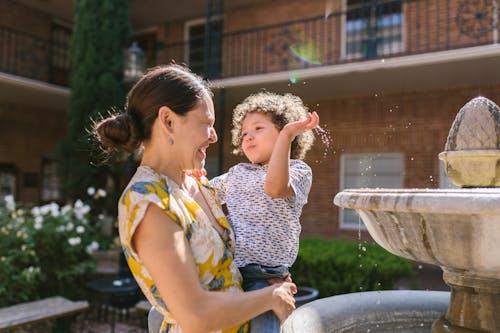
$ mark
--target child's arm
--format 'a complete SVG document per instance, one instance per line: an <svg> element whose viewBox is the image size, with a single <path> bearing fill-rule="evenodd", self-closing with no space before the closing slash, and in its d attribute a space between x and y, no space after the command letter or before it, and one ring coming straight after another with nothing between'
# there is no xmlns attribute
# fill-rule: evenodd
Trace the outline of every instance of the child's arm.
<svg viewBox="0 0 500 333"><path fill-rule="evenodd" d="M290 153L291 143L295 137L305 131L317 127L319 123L319 117L316 112L314 112L309 114L307 119L290 123L284 126L280 133L276 142L269 162L268 169L264 186L264 190L266 194L274 198L283 198L295 195L290 183L289 167L290 161Z"/></svg>

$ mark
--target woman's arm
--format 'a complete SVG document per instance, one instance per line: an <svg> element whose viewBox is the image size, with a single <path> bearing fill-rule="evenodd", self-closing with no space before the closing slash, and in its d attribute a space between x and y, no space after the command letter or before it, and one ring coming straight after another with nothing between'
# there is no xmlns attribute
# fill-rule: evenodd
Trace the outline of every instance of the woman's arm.
<svg viewBox="0 0 500 333"><path fill-rule="evenodd" d="M169 218L159 207L150 204L143 219L134 235L134 245L139 256L155 282L161 296L170 311L176 319L184 332L205 332L232 327L242 323L268 310L274 310L283 321L295 308L293 296L295 285L288 283L275 285L259 290L245 293L225 292L210 292L202 289L198 278L194 260L182 229Z"/></svg>
<svg viewBox="0 0 500 333"><path fill-rule="evenodd" d="M284 198L294 195L294 192L290 184L289 166L290 162L290 153L291 143L297 135L307 130L317 127L319 123L319 117L316 112L312 112L305 120L290 123L284 126L280 132L275 144L269 163L264 188L266 194L274 198Z"/></svg>

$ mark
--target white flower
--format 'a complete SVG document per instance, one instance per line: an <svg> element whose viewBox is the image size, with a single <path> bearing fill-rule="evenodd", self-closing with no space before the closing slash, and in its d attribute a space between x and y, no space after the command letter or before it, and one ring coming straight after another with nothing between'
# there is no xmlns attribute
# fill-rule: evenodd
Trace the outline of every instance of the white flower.
<svg viewBox="0 0 500 333"><path fill-rule="evenodd" d="M34 228L37 230L41 229L43 225L43 217L41 216L36 216L35 219Z"/></svg>
<svg viewBox="0 0 500 333"><path fill-rule="evenodd" d="M4 199L6 204L6 208L10 211L14 211L16 206L13 195L8 195L4 197Z"/></svg>
<svg viewBox="0 0 500 333"><path fill-rule="evenodd" d="M83 202L79 199L77 199L74 204L74 207L77 208L81 208L83 206Z"/></svg>
<svg viewBox="0 0 500 333"><path fill-rule="evenodd" d="M41 205L40 210L41 214L44 215L48 214L50 212L51 208L49 204L47 204L42 206Z"/></svg>
<svg viewBox="0 0 500 333"><path fill-rule="evenodd" d="M87 194L90 196L94 195L96 191L94 187L90 187L88 188L87 189Z"/></svg>
<svg viewBox="0 0 500 333"><path fill-rule="evenodd" d="M94 252L99 249L99 245L96 241L92 241L89 245L86 246L86 251L88 254L92 254Z"/></svg>
<svg viewBox="0 0 500 333"><path fill-rule="evenodd" d="M85 228L83 226L79 225L78 227L77 225L76 232L79 234L83 234L85 232Z"/></svg>
<svg viewBox="0 0 500 333"><path fill-rule="evenodd" d="M42 214L41 213L41 212L39 207L36 206L32 208L31 211L32 215L36 217L37 217Z"/></svg>
<svg viewBox="0 0 500 333"><path fill-rule="evenodd" d="M72 246L75 246L80 244L81 242L81 238L79 237L72 237L68 239L68 243Z"/></svg>
<svg viewBox="0 0 500 333"><path fill-rule="evenodd" d="M58 217L60 213L59 212L59 205L57 203L53 202L50 205L50 211L52 216L54 217Z"/></svg>
<svg viewBox="0 0 500 333"><path fill-rule="evenodd" d="M69 222L66 226L65 230L66 229L68 231L69 231L73 230L74 226L73 223Z"/></svg>
<svg viewBox="0 0 500 333"><path fill-rule="evenodd" d="M62 207L61 210L61 214L66 215L70 210L71 212L72 207L71 205L66 205Z"/></svg>
<svg viewBox="0 0 500 333"><path fill-rule="evenodd" d="M20 209L17 210L17 215L20 216L24 215L24 210Z"/></svg>
<svg viewBox="0 0 500 333"><path fill-rule="evenodd" d="M63 225L61 225L57 227L56 230L58 232L64 232L66 229L67 228Z"/></svg>
<svg viewBox="0 0 500 333"><path fill-rule="evenodd" d="M97 198L102 197L106 197L107 194L105 190L103 189L98 189L96 195Z"/></svg>

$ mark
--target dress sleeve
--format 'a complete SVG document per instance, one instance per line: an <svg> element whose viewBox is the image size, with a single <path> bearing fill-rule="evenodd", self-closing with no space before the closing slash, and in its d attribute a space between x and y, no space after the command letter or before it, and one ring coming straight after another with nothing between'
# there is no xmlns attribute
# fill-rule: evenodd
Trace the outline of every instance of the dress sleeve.
<svg viewBox="0 0 500 333"><path fill-rule="evenodd" d="M225 173L221 175L210 180L210 186L215 189L217 198L220 204L225 204L226 202L226 187L228 175L228 173Z"/></svg>
<svg viewBox="0 0 500 333"><path fill-rule="evenodd" d="M142 221L149 204L154 204L164 211L174 222L184 229L184 223L180 217L171 201L169 192L163 184L152 181L136 182L129 187L120 200L120 233L126 237L121 237L129 246L135 252L132 246L132 239L135 232Z"/></svg>
<svg viewBox="0 0 500 333"><path fill-rule="evenodd" d="M298 160L291 160L289 172L290 172L290 183L295 195L289 198L293 202L303 205L307 203L308 194L309 194L312 182L312 170L307 164L302 161Z"/></svg>

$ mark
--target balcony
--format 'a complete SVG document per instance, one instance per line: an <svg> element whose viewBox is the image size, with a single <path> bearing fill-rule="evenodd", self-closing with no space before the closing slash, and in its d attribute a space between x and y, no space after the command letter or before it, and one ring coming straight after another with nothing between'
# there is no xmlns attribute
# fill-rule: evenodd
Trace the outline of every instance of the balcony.
<svg viewBox="0 0 500 333"><path fill-rule="evenodd" d="M156 63L168 63L172 59L179 63L187 63L196 72L210 79L223 79L243 76L287 71L414 55L443 51L455 50L498 43L498 7L495 1L488 2L449 0L395 0L361 1L348 1L347 10L329 13L321 16L239 31L228 31L229 27L223 28L223 21L214 21L209 25L202 26L200 31L192 34L188 41L157 45Z"/></svg>
<svg viewBox="0 0 500 333"><path fill-rule="evenodd" d="M347 8L341 11L327 12L320 16L243 30L232 30L220 20L212 20L210 25L203 25L192 31L188 40L157 44L148 62L153 64L168 63L173 59L178 63L186 63L196 72L210 79L222 79L314 68L320 69L327 66L357 63L372 60L378 60L469 48L477 46L498 44L498 0L486 1L458 0L380 0L373 1L346 0ZM44 82L65 86L69 86L70 60L69 41L47 40L0 25L0 72Z"/></svg>
<svg viewBox="0 0 500 333"><path fill-rule="evenodd" d="M70 58L70 50L67 43L59 43L54 41L44 40L36 36L2 26L0 26L0 72L34 80L64 86L69 86Z"/></svg>

